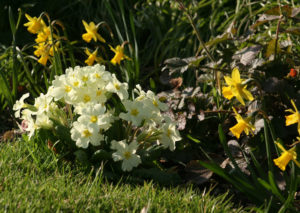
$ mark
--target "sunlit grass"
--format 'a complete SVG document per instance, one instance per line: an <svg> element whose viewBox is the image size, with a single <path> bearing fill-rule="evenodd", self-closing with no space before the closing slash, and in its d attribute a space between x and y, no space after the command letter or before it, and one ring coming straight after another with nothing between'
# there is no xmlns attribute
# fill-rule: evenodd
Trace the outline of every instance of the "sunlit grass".
<svg viewBox="0 0 300 213"><path fill-rule="evenodd" d="M191 188L183 187L166 188L150 183L145 183L142 185L132 185L124 183L113 184L105 180L101 177L101 173L91 172L87 174L84 169L79 167L71 169L67 162L57 168L55 159L51 156L41 155L38 163L33 161L23 141L18 142L1 144L0 147L0 208L6 212L103 212L139 212L144 208L148 208L148 212L243 212L241 208L235 208L228 195L226 194L214 197L208 193L200 192Z"/></svg>

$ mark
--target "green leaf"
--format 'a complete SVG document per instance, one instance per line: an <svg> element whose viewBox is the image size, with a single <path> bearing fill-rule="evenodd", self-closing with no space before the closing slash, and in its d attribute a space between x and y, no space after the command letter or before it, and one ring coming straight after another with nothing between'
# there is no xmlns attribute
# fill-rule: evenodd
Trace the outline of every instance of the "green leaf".
<svg viewBox="0 0 300 213"><path fill-rule="evenodd" d="M268 58L272 55L275 54L276 39L272 39L268 44L267 49L265 55L266 58ZM277 44L277 48L276 52L279 53L281 52L280 46L281 45ZM277 41L278 43L278 40Z"/></svg>
<svg viewBox="0 0 300 213"><path fill-rule="evenodd" d="M9 88L9 84L3 72L2 71L1 67L0 70L0 93L2 93L6 99L8 103L10 106L10 108L12 108L14 103L13 104L13 99L10 87Z"/></svg>
<svg viewBox="0 0 300 213"><path fill-rule="evenodd" d="M285 202L285 198L282 196L280 191L279 190L275 181L273 173L270 171L268 172L269 182L271 187L272 193L276 196L277 196L278 199L282 201L280 202Z"/></svg>
<svg viewBox="0 0 300 213"><path fill-rule="evenodd" d="M10 5L9 8L9 21L11 29L13 36L15 35L16 31L16 26L12 11Z"/></svg>
<svg viewBox="0 0 300 213"><path fill-rule="evenodd" d="M149 81L151 89L154 90L156 89L156 85L154 80L151 78L150 77Z"/></svg>

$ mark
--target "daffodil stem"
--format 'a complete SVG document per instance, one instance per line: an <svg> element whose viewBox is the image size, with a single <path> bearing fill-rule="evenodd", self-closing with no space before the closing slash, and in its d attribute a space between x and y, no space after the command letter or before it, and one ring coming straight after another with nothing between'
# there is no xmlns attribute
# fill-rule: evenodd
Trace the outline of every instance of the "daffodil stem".
<svg viewBox="0 0 300 213"><path fill-rule="evenodd" d="M264 120L264 136L266 148L267 159L268 163L268 167L271 172L273 172L273 165L271 157L270 139L269 134L269 129L267 124L267 120L265 118Z"/></svg>

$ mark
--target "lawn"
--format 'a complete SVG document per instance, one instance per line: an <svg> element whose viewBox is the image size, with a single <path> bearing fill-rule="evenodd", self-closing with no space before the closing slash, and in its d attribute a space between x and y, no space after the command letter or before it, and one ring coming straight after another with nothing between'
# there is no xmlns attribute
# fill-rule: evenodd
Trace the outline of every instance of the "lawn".
<svg viewBox="0 0 300 213"><path fill-rule="evenodd" d="M58 167L56 159L49 155L40 155L38 163L33 161L24 141L20 140L15 142L1 143L0 148L0 209L4 212L145 212L245 212L241 206L232 202L228 193L220 195L211 195L209 189L203 190L196 189L191 186L184 186L164 187L152 182L145 182L141 184L134 184L132 180L128 184L125 178L118 181L111 182L102 177L101 170L93 171L95 170L87 171L85 167L77 166L68 162L62 162Z"/></svg>

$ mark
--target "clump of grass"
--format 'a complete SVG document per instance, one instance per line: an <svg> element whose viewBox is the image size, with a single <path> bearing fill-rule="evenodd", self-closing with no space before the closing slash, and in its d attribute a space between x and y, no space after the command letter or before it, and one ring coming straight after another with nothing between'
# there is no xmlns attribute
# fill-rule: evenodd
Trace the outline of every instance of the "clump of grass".
<svg viewBox="0 0 300 213"><path fill-rule="evenodd" d="M141 185L119 184L113 184L107 181L101 176L101 172L96 172L96 175L91 172L87 175L83 167L72 168L66 161L59 167L56 166L57 162L53 156L47 155L39 156L40 162L35 162L32 158L23 140L17 142L0 144L0 208L6 212L72 212L141 212L142 208L146 212L243 212L242 207L234 208L234 204L230 200L227 193L214 198L210 193L200 192L191 188L166 188L158 186L152 183L145 183Z"/></svg>

